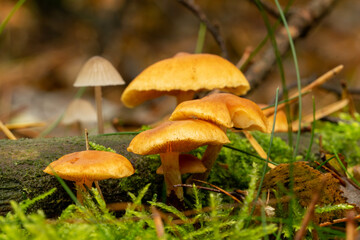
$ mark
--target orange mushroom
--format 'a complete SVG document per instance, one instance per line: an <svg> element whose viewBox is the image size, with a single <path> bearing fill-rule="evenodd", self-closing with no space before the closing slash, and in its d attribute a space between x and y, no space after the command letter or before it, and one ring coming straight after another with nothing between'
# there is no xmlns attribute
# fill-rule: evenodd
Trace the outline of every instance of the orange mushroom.
<svg viewBox="0 0 360 240"><path fill-rule="evenodd" d="M248 99L242 98L232 94L226 93L216 93L197 100L186 101L178 105L172 114L170 120L174 121L188 119L199 119L211 122L221 127L225 132L227 128L235 128L243 130L258 130L264 132L268 132L268 121L257 104ZM203 180L206 179L223 145L208 145L202 159L203 164L207 168L206 172L200 174L196 174L194 178Z"/></svg>
<svg viewBox="0 0 360 240"><path fill-rule="evenodd" d="M131 175L135 172L131 162L121 155L111 152L88 150L86 151L76 152L68 154L51 163L45 168L44 172L54 176L54 172L60 177L66 180L74 181L77 186L77 197L81 202L81 197L79 189L84 190L84 183L87 187L91 188L93 182L96 181L112 178L116 179L126 177Z"/></svg>
<svg viewBox="0 0 360 240"><path fill-rule="evenodd" d="M179 162L179 156L180 152L187 152L203 145L214 144L222 144L229 143L229 140L224 132L217 126L208 122L200 120L183 120L185 121L164 122L155 128L143 132L134 137L127 150L141 155L160 154L164 175L169 202L175 206L180 207L183 203L183 189L173 187L174 185L182 183Z"/></svg>
<svg viewBox="0 0 360 240"><path fill-rule="evenodd" d="M239 69L227 60L219 56L210 54L199 54L179 53L173 57L158 62L150 66L140 73L128 86L122 94L121 99L125 106L130 107L134 107L145 101L165 95L169 95L176 96L178 104L183 101L192 99L195 91L219 89L239 95L245 94L250 88L249 83Z"/></svg>

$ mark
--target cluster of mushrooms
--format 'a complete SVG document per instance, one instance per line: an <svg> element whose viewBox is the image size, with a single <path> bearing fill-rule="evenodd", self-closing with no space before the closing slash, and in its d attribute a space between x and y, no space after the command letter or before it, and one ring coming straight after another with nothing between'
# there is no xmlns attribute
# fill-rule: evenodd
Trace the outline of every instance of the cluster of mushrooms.
<svg viewBox="0 0 360 240"><path fill-rule="evenodd" d="M258 105L247 99L236 96L243 95L250 89L249 83L241 72L230 62L218 56L210 54L197 54L179 53L173 57L156 63L148 67L135 78L123 92L121 99L126 107L134 107L145 101L164 95L174 95L177 99L178 105L168 120L160 123L154 128L143 132L134 137L126 150L141 155L160 154L162 164L156 172L164 175L168 203L179 207L183 202L183 188L174 186L182 183L181 174L188 173L193 173L192 178L205 180L209 173L223 145L231 142L226 135L227 129L234 129L244 131L258 130L264 132L269 132L269 122ZM113 153L87 150L66 155L50 164L44 171L50 174L56 174L65 179L75 181L80 187L84 184L90 188L94 181L110 178L117 178L129 176L135 172L129 161L121 155ZM91 79L91 85L95 87L97 97L101 95L101 91L96 79L101 78L108 78L110 85L119 84L122 80L120 76L109 62L101 57L93 57L86 63L81 71L75 84L77 86L85 86L85 78ZM186 153L203 145L208 146L201 160ZM200 99L192 100L197 91L211 91L215 89L226 93L214 93ZM101 107L101 101L97 99L97 109ZM101 119L101 111L97 116ZM105 157L100 157L103 153Z"/></svg>

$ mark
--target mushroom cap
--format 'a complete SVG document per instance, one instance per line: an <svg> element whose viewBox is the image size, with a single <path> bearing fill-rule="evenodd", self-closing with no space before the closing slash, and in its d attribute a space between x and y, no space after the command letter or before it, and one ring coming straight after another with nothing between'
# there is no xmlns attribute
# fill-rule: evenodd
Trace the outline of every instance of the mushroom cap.
<svg viewBox="0 0 360 240"><path fill-rule="evenodd" d="M199 119L210 122L222 127L231 128L233 127L233 124L229 110L225 102L223 101L214 101L208 97L205 97L201 99L192 100L183 102L178 105L170 116L169 120L173 121L189 119Z"/></svg>
<svg viewBox="0 0 360 240"><path fill-rule="evenodd" d="M87 61L83 66L80 71L74 84L75 87L92 86L102 86L117 85L121 85L125 84L125 83L118 71L114 67L109 61L102 57L98 56L94 56Z"/></svg>
<svg viewBox="0 0 360 240"><path fill-rule="evenodd" d="M227 93L216 93L197 100L186 101L179 104L171 115L170 120L182 120L192 118L194 118L212 122L220 126L228 128L234 127L246 130L258 130L264 132L268 132L268 121L258 105L250 100Z"/></svg>
<svg viewBox="0 0 360 240"><path fill-rule="evenodd" d="M250 88L249 84L245 77L239 69L230 62L220 56L209 54L196 54L180 53L171 58L160 61L148 67L139 74L129 85L124 91L121 98L122 102L128 107L133 107L140 104L145 101L151 99L164 95L177 95L181 92L186 91L190 91L211 90L216 88L239 95L245 94Z"/></svg>
<svg viewBox="0 0 360 240"><path fill-rule="evenodd" d="M112 178L121 178L129 176L134 173L134 169L130 161L121 155L112 152L88 150L86 151L76 152L65 155L52 163L43 171L49 174L54 175L53 171L59 175L60 177L64 179L82 183L86 180L95 181L107 179Z"/></svg>
<svg viewBox="0 0 360 240"><path fill-rule="evenodd" d="M223 130L214 124L200 120L184 120L182 121L171 121L165 122L152 129L143 132L134 137L127 149L129 152L133 152L137 154L144 155L171 152L187 152L203 145L213 144L213 145L230 143L230 142Z"/></svg>
<svg viewBox="0 0 360 240"><path fill-rule="evenodd" d="M64 115L64 119L63 117L62 122L64 124L71 124L79 121L80 122L96 122L97 120L97 116L96 111L92 105L87 101L82 99L74 99L69 105Z"/></svg>
<svg viewBox="0 0 360 240"><path fill-rule="evenodd" d="M180 154L179 157L179 164L180 172L181 174L192 173L202 173L206 171L206 167L203 164L201 160L194 156L190 154ZM156 173L159 174L164 174L162 165L157 169Z"/></svg>

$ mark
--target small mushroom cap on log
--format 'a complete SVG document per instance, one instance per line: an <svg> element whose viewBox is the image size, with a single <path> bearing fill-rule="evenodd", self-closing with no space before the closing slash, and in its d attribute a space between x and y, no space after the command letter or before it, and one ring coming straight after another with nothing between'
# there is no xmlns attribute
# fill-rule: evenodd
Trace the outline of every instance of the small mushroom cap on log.
<svg viewBox="0 0 360 240"><path fill-rule="evenodd" d="M248 81L240 70L229 61L219 56L211 54L198 54L180 53L171 58L166 59L155 63L151 65L141 72L128 86L122 94L121 99L125 106L130 107L134 107L145 101L165 95L172 95L176 96L187 91L195 91L219 89L239 95L245 94L250 88Z"/></svg>
<svg viewBox="0 0 360 240"><path fill-rule="evenodd" d="M44 171L49 174L54 175L54 171L60 177L64 179L83 183L85 180L90 181L95 181L113 178L115 179L129 176L134 173L134 169L130 161L121 155L116 153L103 151L88 150L86 151L76 152L68 154L51 163Z"/></svg>
<svg viewBox="0 0 360 240"><path fill-rule="evenodd" d="M181 174L192 173L202 173L206 171L206 167L203 165L201 160L194 156L190 154L180 154L179 157L179 162L180 172ZM156 173L159 174L164 174L162 165L157 169Z"/></svg>
<svg viewBox="0 0 360 240"><path fill-rule="evenodd" d="M75 87L94 86L104 86L121 85L125 84L123 79L119 73L111 63L106 59L102 57L98 56L94 56L87 61L83 66L80 71L74 84Z"/></svg>
<svg viewBox="0 0 360 240"><path fill-rule="evenodd" d="M172 152L188 152L201 146L210 144L215 145L220 144L222 145L230 142L223 130L214 124L200 120L184 120L182 121L171 121L165 122L152 129L143 132L134 137L127 149L130 152L142 155L145 155Z"/></svg>

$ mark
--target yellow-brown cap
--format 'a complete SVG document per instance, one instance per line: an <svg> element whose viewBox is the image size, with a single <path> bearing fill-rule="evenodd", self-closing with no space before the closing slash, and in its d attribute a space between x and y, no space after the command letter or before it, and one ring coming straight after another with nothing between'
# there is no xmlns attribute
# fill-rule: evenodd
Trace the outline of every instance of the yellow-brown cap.
<svg viewBox="0 0 360 240"><path fill-rule="evenodd" d="M94 56L87 61L81 69L74 84L75 87L90 86L104 86L117 85L121 85L126 84L122 78L119 73L109 61L102 57L98 56Z"/></svg>
<svg viewBox="0 0 360 240"><path fill-rule="evenodd" d="M179 157L179 164L180 172L181 174L192 173L202 173L206 171L206 167L203 164L201 160L194 156L190 154L180 154ZM164 174L162 165L157 169L156 173L159 174Z"/></svg>
<svg viewBox="0 0 360 240"><path fill-rule="evenodd" d="M258 105L250 100L227 93L215 93L198 100L186 101L178 105L172 114L169 120L181 120L189 118L196 118L212 122L220 126L228 128L234 127L246 130L258 130L264 132L268 132L268 120L262 112Z"/></svg>
<svg viewBox="0 0 360 240"><path fill-rule="evenodd" d="M200 120L184 120L182 121L172 121L164 122L155 128L143 132L134 137L127 149L129 152L133 152L137 154L143 155L173 152L187 152L203 145L214 144L212 145L225 144L230 142L225 133L217 126L208 122Z"/></svg>
<svg viewBox="0 0 360 240"><path fill-rule="evenodd" d="M89 181L95 181L107 179L112 178L121 178L129 176L134 173L134 169L131 163L124 157L122 155L110 152L100 151L88 150L86 151L76 152L65 155L52 163L43 171L49 174L54 175L53 170L57 174L64 179L82 183L86 180Z"/></svg>
<svg viewBox="0 0 360 240"><path fill-rule="evenodd" d="M205 96L204 98L195 100L185 101L179 104L175 109L169 119L169 120L173 121L177 120L194 119L199 119L211 122L219 126L228 128L232 128L233 124L230 113L225 102L221 101L214 101Z"/></svg>
<svg viewBox="0 0 360 240"><path fill-rule="evenodd" d="M177 95L185 91L194 91L219 89L241 95L245 94L250 88L249 84L242 72L231 63L225 59L219 56L210 54L192 54L182 53L170 58L158 62L150 66L140 73L129 85L124 91L121 98L122 102L128 107L133 107L140 104L145 101L151 99L164 95Z"/></svg>

